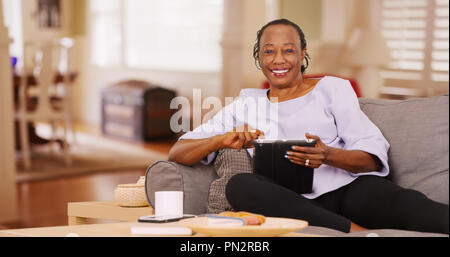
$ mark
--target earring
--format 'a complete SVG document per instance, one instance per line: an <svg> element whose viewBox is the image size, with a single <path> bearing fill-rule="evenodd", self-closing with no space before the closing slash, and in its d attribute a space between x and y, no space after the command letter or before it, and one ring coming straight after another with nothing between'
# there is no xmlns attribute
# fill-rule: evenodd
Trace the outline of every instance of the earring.
<svg viewBox="0 0 450 257"><path fill-rule="evenodd" d="M258 70L262 70L262 68L258 59L255 63Z"/></svg>

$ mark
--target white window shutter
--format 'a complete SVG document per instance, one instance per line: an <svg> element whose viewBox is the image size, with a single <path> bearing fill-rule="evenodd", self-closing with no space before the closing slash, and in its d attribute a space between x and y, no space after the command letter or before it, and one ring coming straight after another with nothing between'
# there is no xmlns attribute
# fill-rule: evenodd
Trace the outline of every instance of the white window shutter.
<svg viewBox="0 0 450 257"><path fill-rule="evenodd" d="M392 61L381 73L386 82L382 89L382 93L395 95L414 96L429 96L448 90L449 60L448 56L449 54L448 46L449 42L449 14L448 10L449 6L449 0L380 0L381 8L381 13L380 17L381 29L391 53ZM440 90L435 92L438 86Z"/></svg>

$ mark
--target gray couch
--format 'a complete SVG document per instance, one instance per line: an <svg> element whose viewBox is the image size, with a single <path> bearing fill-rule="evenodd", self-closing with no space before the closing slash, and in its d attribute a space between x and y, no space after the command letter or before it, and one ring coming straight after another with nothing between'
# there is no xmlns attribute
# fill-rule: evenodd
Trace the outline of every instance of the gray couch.
<svg viewBox="0 0 450 257"><path fill-rule="evenodd" d="M359 99L361 108L366 114L380 129L391 145L388 155L391 172L389 178L400 186L417 190L422 192L433 200L447 204L449 203L449 97L448 93L441 96L430 98L424 98L405 100ZM210 183L218 177L213 167L200 164L190 167L167 161L158 161L149 167L146 174L146 191L149 202L153 207L155 191L173 190L184 191L184 213L201 214L206 213L206 208ZM310 226L301 232L330 236L447 236L447 235L387 229L350 233L346 233L326 228Z"/></svg>

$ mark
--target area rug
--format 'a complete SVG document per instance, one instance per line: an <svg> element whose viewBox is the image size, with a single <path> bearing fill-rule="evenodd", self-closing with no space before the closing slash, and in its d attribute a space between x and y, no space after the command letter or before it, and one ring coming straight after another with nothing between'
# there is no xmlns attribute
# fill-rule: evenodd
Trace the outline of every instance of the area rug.
<svg viewBox="0 0 450 257"><path fill-rule="evenodd" d="M69 167L65 164L62 152L57 145L52 145L35 147L32 152L31 168L28 170L23 169L20 153L17 156L17 172L16 181L19 183L37 181L79 175L91 174L101 172L136 170L140 169L144 170L154 162L158 160L167 159L167 154L149 150L131 144L97 136L81 133L77 133L77 143L71 145L70 152L72 163Z"/></svg>

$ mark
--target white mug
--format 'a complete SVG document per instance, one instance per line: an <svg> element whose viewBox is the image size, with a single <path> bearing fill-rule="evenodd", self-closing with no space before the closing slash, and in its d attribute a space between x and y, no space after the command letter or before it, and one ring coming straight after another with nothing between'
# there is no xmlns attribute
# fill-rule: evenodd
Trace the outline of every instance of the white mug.
<svg viewBox="0 0 450 257"><path fill-rule="evenodd" d="M183 216L183 191L156 191L155 194L155 216L163 216L167 215L172 216Z"/></svg>

